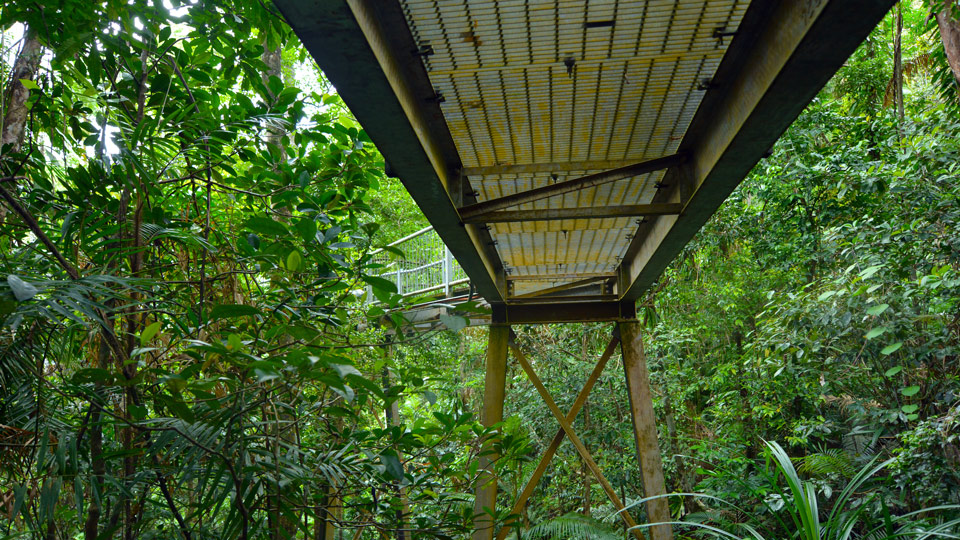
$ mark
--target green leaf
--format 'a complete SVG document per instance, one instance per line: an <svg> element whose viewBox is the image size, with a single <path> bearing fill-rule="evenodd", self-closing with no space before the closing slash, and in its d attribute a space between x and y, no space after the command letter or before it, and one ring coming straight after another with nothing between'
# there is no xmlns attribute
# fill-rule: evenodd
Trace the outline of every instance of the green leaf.
<svg viewBox="0 0 960 540"><path fill-rule="evenodd" d="M917 411L919 407L917 404L908 404L902 406L901 409L904 413L911 414Z"/></svg>
<svg viewBox="0 0 960 540"><path fill-rule="evenodd" d="M147 326L142 332L140 338L140 342L142 346L144 346L149 343L152 338L157 335L162 326L161 322L157 321Z"/></svg>
<svg viewBox="0 0 960 540"><path fill-rule="evenodd" d="M874 266L870 266L860 273L860 277L864 279L868 279L878 272L877 271L881 269L883 265L876 265Z"/></svg>
<svg viewBox="0 0 960 540"><path fill-rule="evenodd" d="M904 342L898 342L887 346L882 349L881 352L884 355L889 355L895 352L901 348Z"/></svg>
<svg viewBox="0 0 960 540"><path fill-rule="evenodd" d="M388 280L375 276L363 275L362 279L374 288L393 293L397 293L397 289L396 284Z"/></svg>
<svg viewBox="0 0 960 540"><path fill-rule="evenodd" d="M36 82L30 79L21 78L19 81L23 87L29 90L39 90L39 87Z"/></svg>
<svg viewBox="0 0 960 540"><path fill-rule="evenodd" d="M298 271L301 267L302 259L298 251L294 250L295 251L291 251L287 258L286 262L287 270L294 272Z"/></svg>
<svg viewBox="0 0 960 540"><path fill-rule="evenodd" d="M308 243L313 242L316 238L317 227L315 220L304 218L297 221L295 225L296 228L305 242Z"/></svg>
<svg viewBox="0 0 960 540"><path fill-rule="evenodd" d="M82 384L109 381L113 379L113 374L108 370L100 368L86 368L78 370L73 376L72 381L76 384Z"/></svg>
<svg viewBox="0 0 960 540"><path fill-rule="evenodd" d="M261 234L271 236L281 236L289 234L289 231L285 225L268 217L257 216L251 218L244 222L243 227Z"/></svg>
<svg viewBox="0 0 960 540"><path fill-rule="evenodd" d="M39 293L39 290L34 286L26 282L19 277L11 274L12 275L8 275L7 281L16 299L21 302L29 300Z"/></svg>
<svg viewBox="0 0 960 540"><path fill-rule="evenodd" d="M903 368L901 367L903 366L894 366L887 370L884 374L885 377L892 377L901 372Z"/></svg>
<svg viewBox="0 0 960 540"><path fill-rule="evenodd" d="M232 333L228 337L227 344L227 348L232 351L239 351L243 349L243 344L242 340L238 334Z"/></svg>
<svg viewBox="0 0 960 540"><path fill-rule="evenodd" d="M210 313L210 320L213 321L222 319L254 315L259 315L261 312L256 307L238 304L221 304L214 307Z"/></svg>
<svg viewBox="0 0 960 540"><path fill-rule="evenodd" d="M403 467L396 453L391 450L385 450L380 456L380 461L385 467L387 474L394 479L399 481L404 479L404 474Z"/></svg>
<svg viewBox="0 0 960 540"><path fill-rule="evenodd" d="M889 304L884 303L872 307L867 310L867 313L872 316L876 316L882 314L885 310L889 308Z"/></svg>
<svg viewBox="0 0 960 540"><path fill-rule="evenodd" d="M910 397L918 393L920 389L920 386L915 385L907 387L901 389L901 393L903 396Z"/></svg>
<svg viewBox="0 0 960 540"><path fill-rule="evenodd" d="M875 338L883 334L889 330L887 327L882 326L875 328L871 329L866 335L866 339L870 340Z"/></svg>
<svg viewBox="0 0 960 540"><path fill-rule="evenodd" d="M362 377L362 374L353 366L346 364L339 364L331 363L330 366L337 372L338 376L342 379L349 375L354 375Z"/></svg>

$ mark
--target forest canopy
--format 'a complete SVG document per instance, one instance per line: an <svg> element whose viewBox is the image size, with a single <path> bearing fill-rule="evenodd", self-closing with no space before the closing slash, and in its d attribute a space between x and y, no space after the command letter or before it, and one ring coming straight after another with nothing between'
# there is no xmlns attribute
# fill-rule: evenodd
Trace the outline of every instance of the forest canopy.
<svg viewBox="0 0 960 540"><path fill-rule="evenodd" d="M508 511L558 427L518 366L509 366L505 421L491 429L479 424L486 330L459 318L445 330L406 332L401 309L410 302L383 273L388 261L405 255L388 244L428 224L399 182L384 174L384 160L272 4L255 0L35 0L0 5L0 418L0 538L75 539L200 538L281 539L467 538L474 524L473 492L483 440L494 440L501 491L494 522L513 526L510 538L625 538L618 515L576 450L564 442L527 505L515 516ZM790 538L957 538L960 530L960 5L952 0L900 2L639 303L672 513L677 537ZM620 358L614 355L573 424L618 494L642 519L642 494ZM611 336L608 325L518 325L516 339L562 409L568 409Z"/></svg>

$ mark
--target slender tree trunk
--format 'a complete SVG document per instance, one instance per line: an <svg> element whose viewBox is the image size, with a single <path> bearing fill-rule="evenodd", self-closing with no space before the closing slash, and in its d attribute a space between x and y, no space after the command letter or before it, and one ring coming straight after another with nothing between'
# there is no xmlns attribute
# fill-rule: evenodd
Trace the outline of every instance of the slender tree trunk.
<svg viewBox="0 0 960 540"><path fill-rule="evenodd" d="M897 110L898 120L898 138L903 139L903 128L902 124L904 119L903 88L902 36L903 24L901 5L902 3L898 2L895 11L895 16L893 37L894 47L894 99Z"/></svg>
<svg viewBox="0 0 960 540"><path fill-rule="evenodd" d="M940 32L941 38L949 65L958 84L960 84L960 22L953 11L956 5L956 0L946 0L943 4L943 9L937 12L936 17Z"/></svg>
<svg viewBox="0 0 960 540"><path fill-rule="evenodd" d="M91 484L91 494L87 516L84 525L84 540L97 540L99 527L105 496L103 489L103 482L106 471L106 464L103 455L103 441L102 408L99 401L101 386L98 382L95 396L90 403L91 411L89 423L90 435L90 459L93 476ZM109 346L101 340L97 360L99 369L108 366L110 358Z"/></svg>
<svg viewBox="0 0 960 540"><path fill-rule="evenodd" d="M15 61L11 76L11 82L4 97L5 108L3 117L2 136L0 136L0 156L7 154L2 149L12 144L8 151L14 152L19 151L23 138L28 112L27 102L30 96L30 90L22 84L21 80L34 80L39 66L43 51L36 32L31 28L27 28L24 33L21 50Z"/></svg>
<svg viewBox="0 0 960 540"><path fill-rule="evenodd" d="M264 84L267 88L268 96L272 104L277 97L270 88L269 83L271 77L276 77L281 80L283 79L282 50L282 46L279 45L275 48L271 48L265 39L263 42L263 51L261 58L267 67L267 71L263 73L262 78ZM285 159L284 148L280 141L287 131L278 123L270 125L267 130L266 141L271 148L276 148L280 153L280 160Z"/></svg>

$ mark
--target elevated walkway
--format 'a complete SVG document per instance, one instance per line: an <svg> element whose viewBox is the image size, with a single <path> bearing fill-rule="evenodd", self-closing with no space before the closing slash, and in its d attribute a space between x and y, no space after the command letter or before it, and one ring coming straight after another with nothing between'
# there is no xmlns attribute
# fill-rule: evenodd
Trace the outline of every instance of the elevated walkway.
<svg viewBox="0 0 960 540"><path fill-rule="evenodd" d="M483 423L491 426L502 420L510 324L597 321L616 322L622 354L645 495L665 494L651 394L635 303L705 223L883 17L892 0L275 0L281 11L383 155L390 174L399 177L480 296L490 304L492 315L486 366ZM508 528L494 519L498 488L490 457L484 456L476 492L474 540L502 538ZM411 258L412 268L396 267L398 290L442 290L452 296L454 279L418 281L422 272L449 273L452 266L434 258ZM646 525L652 540L672 539L669 508L664 498L652 498L645 504L650 524L637 527L627 511L620 514L639 540ZM518 349L513 352L586 463L593 461L570 427L575 411L563 417ZM617 509L623 508L615 493L607 492Z"/></svg>

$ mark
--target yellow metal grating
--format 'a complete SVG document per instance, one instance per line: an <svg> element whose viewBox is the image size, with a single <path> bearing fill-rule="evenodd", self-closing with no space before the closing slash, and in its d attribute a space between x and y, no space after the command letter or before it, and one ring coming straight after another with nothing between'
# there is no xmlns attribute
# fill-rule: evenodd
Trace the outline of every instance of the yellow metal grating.
<svg viewBox="0 0 960 540"><path fill-rule="evenodd" d="M501 0L401 0L412 33L419 46L432 48L433 54L423 57L432 84L446 100L440 105L465 167L481 201L674 153L704 95L703 81L710 81L730 40L717 37L716 32L735 31L749 0L620 1L616 0L565 0L543 1ZM633 218L608 218L492 224L490 232L510 276L558 275L592 275L614 271L637 228ZM518 209L568 208L651 202L662 171L521 205ZM552 172L518 174L486 173L482 167L551 163ZM601 168L576 169L578 161L600 162ZM531 281L523 287L547 287L556 283Z"/></svg>

